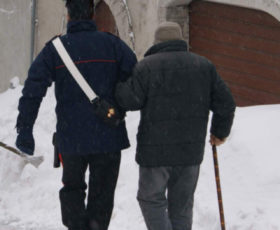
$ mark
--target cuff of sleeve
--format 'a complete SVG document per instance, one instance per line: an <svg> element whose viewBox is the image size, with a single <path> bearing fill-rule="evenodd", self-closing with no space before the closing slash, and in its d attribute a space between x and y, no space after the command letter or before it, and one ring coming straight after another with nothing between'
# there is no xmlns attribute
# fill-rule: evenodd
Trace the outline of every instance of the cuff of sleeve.
<svg viewBox="0 0 280 230"><path fill-rule="evenodd" d="M224 133L221 133L216 130L212 128L211 129L210 133L221 140L228 137L229 136Z"/></svg>

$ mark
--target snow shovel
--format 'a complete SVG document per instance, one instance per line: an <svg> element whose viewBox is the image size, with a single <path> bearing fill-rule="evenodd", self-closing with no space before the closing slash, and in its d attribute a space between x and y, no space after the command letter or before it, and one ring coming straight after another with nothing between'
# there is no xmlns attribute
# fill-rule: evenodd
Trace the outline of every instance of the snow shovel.
<svg viewBox="0 0 280 230"><path fill-rule="evenodd" d="M42 156L35 157L33 156L29 156L20 152L20 151L15 148L12 147L7 145L4 143L0 142L0 147L1 147L21 157L23 160L25 164L29 164L29 163L35 167L38 168L43 161L44 161L44 157Z"/></svg>
<svg viewBox="0 0 280 230"><path fill-rule="evenodd" d="M214 145L212 146L213 154L214 163L215 171L216 182L217 190L218 200L220 216L221 228L222 230L226 230L225 225L224 211L223 206L222 194L220 182L219 166L218 162L218 158L216 145Z"/></svg>

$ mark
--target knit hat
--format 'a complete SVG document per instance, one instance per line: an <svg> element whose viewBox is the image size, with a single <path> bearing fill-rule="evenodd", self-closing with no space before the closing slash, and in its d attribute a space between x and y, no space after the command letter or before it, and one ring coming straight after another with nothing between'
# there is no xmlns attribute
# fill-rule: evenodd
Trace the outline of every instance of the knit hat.
<svg viewBox="0 0 280 230"><path fill-rule="evenodd" d="M183 40L182 30L179 24L174 22L166 22L168 21L161 23L158 27L155 32L155 37L154 44L160 43L161 42L165 42L171 40Z"/></svg>

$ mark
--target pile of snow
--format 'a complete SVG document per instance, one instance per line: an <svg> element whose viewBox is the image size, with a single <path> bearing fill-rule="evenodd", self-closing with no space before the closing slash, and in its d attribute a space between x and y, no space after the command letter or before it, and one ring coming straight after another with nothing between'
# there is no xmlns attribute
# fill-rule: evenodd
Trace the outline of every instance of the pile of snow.
<svg viewBox="0 0 280 230"><path fill-rule="evenodd" d="M279 143L280 137L280 105L237 108L236 118L231 135L226 144L218 149L227 230L280 230L280 169L279 165L280 159ZM61 169L53 169L53 148L51 144L52 133L55 129L56 118L54 113L55 99L52 87L48 93L41 107L34 131L37 155L44 155L45 160L38 170L29 165L24 168L22 162L18 157L0 148L0 230L62 230L66 228L62 227L58 192L61 187ZM115 207L111 224L109 230L142 230L146 229L136 198L138 178L138 167L134 161L136 143L135 139L139 118L139 113L128 113L128 127L132 147L123 153L123 157L116 195ZM201 173L195 198L194 217L194 230L220 230L219 219L212 155L210 146L207 144L204 161L201 167ZM16 121L18 100L21 94L22 86L18 86L0 95L0 141L13 145L16 137L15 126Z"/></svg>

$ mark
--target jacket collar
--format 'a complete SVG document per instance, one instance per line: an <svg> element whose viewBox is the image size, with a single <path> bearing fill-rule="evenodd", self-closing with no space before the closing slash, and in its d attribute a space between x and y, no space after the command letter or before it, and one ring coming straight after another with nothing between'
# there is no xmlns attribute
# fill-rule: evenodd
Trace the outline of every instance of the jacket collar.
<svg viewBox="0 0 280 230"><path fill-rule="evenodd" d="M96 27L95 21L91 20L79 20L75 21L69 21L67 25L67 33L73 33L82 31L86 31L90 30L95 31L97 30L97 25Z"/></svg>
<svg viewBox="0 0 280 230"><path fill-rule="evenodd" d="M145 57L151 55L158 53L167 52L185 51L187 52L188 50L188 46L186 42L182 40L173 40L171 41L163 42L155 45L150 48L145 54Z"/></svg>

